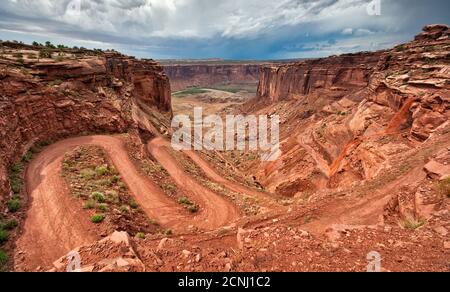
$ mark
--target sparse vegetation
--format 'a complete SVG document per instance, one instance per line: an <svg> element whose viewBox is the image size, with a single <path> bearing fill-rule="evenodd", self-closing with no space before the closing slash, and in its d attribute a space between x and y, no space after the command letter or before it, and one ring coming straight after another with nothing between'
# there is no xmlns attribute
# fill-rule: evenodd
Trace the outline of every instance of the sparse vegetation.
<svg viewBox="0 0 450 292"><path fill-rule="evenodd" d="M7 254L4 250L0 250L0 270L6 265L9 260L9 258Z"/></svg>
<svg viewBox="0 0 450 292"><path fill-rule="evenodd" d="M57 79L52 81L48 84L51 86L58 86L62 84L64 82L58 79Z"/></svg>
<svg viewBox="0 0 450 292"><path fill-rule="evenodd" d="M11 219L9 220L1 221L0 224L0 229L7 230L11 230L15 229L18 225L18 224L17 220L13 219Z"/></svg>
<svg viewBox="0 0 450 292"><path fill-rule="evenodd" d="M16 197L8 201L7 206L9 211L13 213L14 213L20 210L21 206L21 202L19 198Z"/></svg>
<svg viewBox="0 0 450 292"><path fill-rule="evenodd" d="M191 213L195 213L199 211L199 207L187 198L183 197L178 200L178 203L182 205Z"/></svg>
<svg viewBox="0 0 450 292"><path fill-rule="evenodd" d="M46 49L41 49L39 52L39 58L44 59L48 59L52 57L52 54L50 50Z"/></svg>
<svg viewBox="0 0 450 292"><path fill-rule="evenodd" d="M402 225L405 229L414 230L418 229L426 224L427 222L426 220L422 218L418 220L414 218L410 217L411 218L407 218L403 221Z"/></svg>
<svg viewBox="0 0 450 292"><path fill-rule="evenodd" d="M103 176L109 173L108 166L102 165L104 166L97 167L95 171L97 175L98 176Z"/></svg>
<svg viewBox="0 0 450 292"><path fill-rule="evenodd" d="M400 45L396 47L396 51L399 52L405 51L407 48L405 45Z"/></svg>
<svg viewBox="0 0 450 292"><path fill-rule="evenodd" d="M450 198L450 177L447 178L438 183L438 188L437 188L440 194L445 197Z"/></svg>
<svg viewBox="0 0 450 292"><path fill-rule="evenodd" d="M130 200L129 204L132 209L137 209L138 208L138 204L133 200Z"/></svg>
<svg viewBox="0 0 450 292"><path fill-rule="evenodd" d="M134 236L139 239L145 239L146 237L145 233L141 232L138 233Z"/></svg>
<svg viewBox="0 0 450 292"><path fill-rule="evenodd" d="M164 235L169 236L173 235L173 231L170 229L168 229L164 231Z"/></svg>
<svg viewBox="0 0 450 292"><path fill-rule="evenodd" d="M91 222L95 223L96 224L102 223L105 219L105 216L101 214L95 214L97 215L93 215L91 218Z"/></svg>
<svg viewBox="0 0 450 292"><path fill-rule="evenodd" d="M106 228L109 233L112 228L119 229L125 228L125 230L131 234L138 232L152 233L160 229L148 224L148 217L138 208L138 204L129 196L128 189L122 181L121 177L115 168L111 164L102 148L94 146L81 146L70 152L66 153L63 162L63 166L61 175L71 187L72 194L77 198L81 200L83 208L92 222L97 224L103 222L106 218L110 218L109 224L101 225L102 230Z"/></svg>
<svg viewBox="0 0 450 292"><path fill-rule="evenodd" d="M4 243L4 242L8 241L9 238L9 234L7 230L0 229L0 244Z"/></svg>
<svg viewBox="0 0 450 292"><path fill-rule="evenodd" d="M63 62L64 60L64 56L60 55L58 55L57 57L56 55L55 61L58 62Z"/></svg>
<svg viewBox="0 0 450 292"><path fill-rule="evenodd" d="M178 97L182 97L190 95L197 95L207 93L209 92L209 90L200 88L191 88L178 92L174 93L174 96Z"/></svg>
<svg viewBox="0 0 450 292"><path fill-rule="evenodd" d="M92 200L88 200L90 201L85 202L84 207L84 209L86 209L90 210L95 208L96 204L96 202Z"/></svg>
<svg viewBox="0 0 450 292"><path fill-rule="evenodd" d="M104 194L100 192L93 192L91 195L91 199L98 203L104 203L106 200Z"/></svg>

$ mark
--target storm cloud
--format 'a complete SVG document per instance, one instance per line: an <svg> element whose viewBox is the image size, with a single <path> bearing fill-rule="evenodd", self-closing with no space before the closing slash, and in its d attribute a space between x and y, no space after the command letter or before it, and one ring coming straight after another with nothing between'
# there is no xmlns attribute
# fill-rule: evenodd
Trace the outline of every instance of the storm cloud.
<svg viewBox="0 0 450 292"><path fill-rule="evenodd" d="M357 51L383 49L408 40L420 31L421 27L430 23L448 23L448 13L450 5L448 0L381 0L381 15L372 15L366 10L371 0L156 0L2 0L0 11L0 38L20 40L26 42L49 40L53 42L95 48L114 48L123 52L141 57L166 58L207 58L218 57L230 59L268 59L318 57Z"/></svg>

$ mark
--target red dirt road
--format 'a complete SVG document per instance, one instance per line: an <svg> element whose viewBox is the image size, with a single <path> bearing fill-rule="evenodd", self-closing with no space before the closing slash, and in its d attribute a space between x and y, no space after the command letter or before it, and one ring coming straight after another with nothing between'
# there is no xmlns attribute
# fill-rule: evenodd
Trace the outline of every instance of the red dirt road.
<svg viewBox="0 0 450 292"><path fill-rule="evenodd" d="M236 208L232 203L201 185L190 176L183 171L181 166L176 161L169 153L166 148L171 146L168 142L162 138L155 138L147 144L148 149L153 156L168 172L178 186L191 196L194 201L202 207L198 216L196 216L196 220L205 222L203 228L217 228L225 225L230 222L235 221L238 217L238 212Z"/></svg>
<svg viewBox="0 0 450 292"><path fill-rule="evenodd" d="M30 197L30 207L22 236L17 240L17 250L25 252L24 257L25 261L19 264L33 270L40 266L49 266L55 260L75 248L92 242L98 239L95 228L82 211L78 201L71 196L69 190L60 174L61 166L65 153L79 146L86 145L94 145L103 147L129 188L136 201L150 218L155 219L163 226L176 230L185 229L187 224L206 229L216 229L234 220L238 217L237 211L231 203L202 187L184 173L168 153L159 147L154 147L153 151L168 169L170 173L180 185L185 185L195 196L204 209L196 216L191 216L176 202L167 197L156 185L138 171L130 160L121 139L116 137L102 136L91 136L68 139L51 145L38 155L30 164L26 173L27 191Z"/></svg>

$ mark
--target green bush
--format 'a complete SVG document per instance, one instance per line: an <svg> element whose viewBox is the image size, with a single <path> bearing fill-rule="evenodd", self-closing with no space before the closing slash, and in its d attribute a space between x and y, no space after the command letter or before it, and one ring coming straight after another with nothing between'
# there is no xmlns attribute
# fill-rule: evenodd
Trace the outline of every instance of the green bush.
<svg viewBox="0 0 450 292"><path fill-rule="evenodd" d="M132 201L131 199L129 204L132 209L137 209L138 208L138 204L133 200Z"/></svg>
<svg viewBox="0 0 450 292"><path fill-rule="evenodd" d="M194 205L188 198L182 197L184 198L181 198L178 200L179 204L190 206Z"/></svg>
<svg viewBox="0 0 450 292"><path fill-rule="evenodd" d="M14 174L18 174L22 172L24 169L24 164L21 162L20 162L16 163L16 164L12 166L11 170Z"/></svg>
<svg viewBox="0 0 450 292"><path fill-rule="evenodd" d="M145 239L146 237L145 233L141 232L138 233L134 236L139 239Z"/></svg>
<svg viewBox="0 0 450 292"><path fill-rule="evenodd" d="M12 175L10 178L10 182L11 190L12 190L14 194L20 194L23 186L23 181L21 177L17 175Z"/></svg>
<svg viewBox="0 0 450 292"><path fill-rule="evenodd" d="M173 235L173 231L170 229L166 229L168 230L165 230L164 234L167 236L169 236Z"/></svg>
<svg viewBox="0 0 450 292"><path fill-rule="evenodd" d="M121 207L120 205L119 211L123 214L127 214L129 213L129 209L128 206L124 205L122 205Z"/></svg>
<svg viewBox="0 0 450 292"><path fill-rule="evenodd" d="M97 210L104 212L107 212L108 210L108 205L106 204L101 204L97 205Z"/></svg>
<svg viewBox="0 0 450 292"><path fill-rule="evenodd" d="M33 157L33 153L32 151L28 151L24 156L22 159L23 162L29 162L31 161Z"/></svg>
<svg viewBox="0 0 450 292"><path fill-rule="evenodd" d="M0 230L0 244L4 243L4 242L8 241L9 237L8 231L1 229Z"/></svg>
<svg viewBox="0 0 450 292"><path fill-rule="evenodd" d="M91 222L95 223L96 224L102 223L105 219L105 216L100 214L97 214L91 217Z"/></svg>
<svg viewBox="0 0 450 292"><path fill-rule="evenodd" d="M8 261L9 260L8 256L5 251L1 250L0 251L0 268L4 266Z"/></svg>
<svg viewBox="0 0 450 292"><path fill-rule="evenodd" d="M19 199L15 198L17 199L12 199L8 201L7 206L9 211L13 213L17 212L21 207L21 203Z"/></svg>
<svg viewBox="0 0 450 292"><path fill-rule="evenodd" d="M98 176L103 176L109 173L109 171L108 166L99 166L101 167L97 167L95 171Z"/></svg>
<svg viewBox="0 0 450 292"><path fill-rule="evenodd" d="M91 199L92 199L99 203L104 203L106 200L104 194L100 192L93 192L91 195Z"/></svg>
<svg viewBox="0 0 450 292"><path fill-rule="evenodd" d="M117 191L111 190L106 192L106 199L108 202L118 204L120 202L119 195Z"/></svg>
<svg viewBox="0 0 450 292"><path fill-rule="evenodd" d="M187 209L190 213L197 213L199 211L199 207L196 205L190 205L192 206L188 206Z"/></svg>
<svg viewBox="0 0 450 292"><path fill-rule="evenodd" d="M17 220L13 219L0 223L0 229L8 230L12 230L18 226L18 224Z"/></svg>

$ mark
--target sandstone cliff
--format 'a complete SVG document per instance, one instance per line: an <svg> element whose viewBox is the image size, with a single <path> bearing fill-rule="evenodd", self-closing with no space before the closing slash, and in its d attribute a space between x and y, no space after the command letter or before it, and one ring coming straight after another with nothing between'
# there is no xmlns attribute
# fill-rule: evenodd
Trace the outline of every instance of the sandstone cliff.
<svg viewBox="0 0 450 292"><path fill-rule="evenodd" d="M173 65L165 65L164 69L169 77L173 91L177 91L182 90L188 87L205 87L220 84L231 84L235 83L240 84L256 84L258 83L260 64L224 64L220 65L210 64L175 64Z"/></svg>
<svg viewBox="0 0 450 292"><path fill-rule="evenodd" d="M275 162L253 167L258 169L257 179L269 190L290 197L303 197L320 190L331 189L346 190L362 194L386 187L391 183L399 181L401 177L416 171L405 186L415 192L422 183L424 164L436 157L450 156L447 150L450 145L448 141L450 114L450 51L449 28L445 25L432 25L424 28L424 32L411 42L387 51L339 56L281 66L270 66L262 69L257 102L261 106L260 112L281 114L282 128L282 158ZM398 183L393 189L398 190L402 184Z"/></svg>
<svg viewBox="0 0 450 292"><path fill-rule="evenodd" d="M2 54L0 61L0 199L9 194L8 171L12 164L19 160L33 144L89 132L122 132L137 125L136 117L141 113L140 108L143 105L170 116L171 112L171 98L169 81L161 66L151 60L138 60L114 52L89 54L89 50L85 54L66 49L51 56L38 57L40 48L10 43L1 43Z"/></svg>
<svg viewBox="0 0 450 292"><path fill-rule="evenodd" d="M342 95L352 90L364 88L368 85L369 78L380 57L381 52L364 53L335 56L323 59L311 60L307 60L302 62L280 66L267 66L261 68L260 80L258 90L258 96L262 99L267 99L273 102L302 96L319 90L340 91Z"/></svg>

